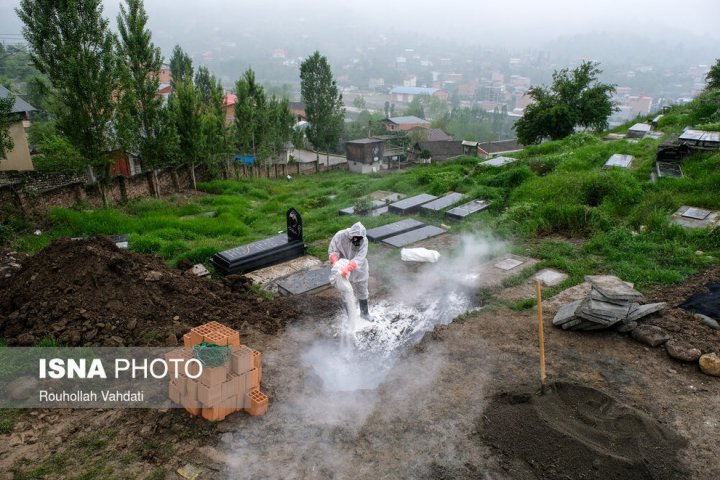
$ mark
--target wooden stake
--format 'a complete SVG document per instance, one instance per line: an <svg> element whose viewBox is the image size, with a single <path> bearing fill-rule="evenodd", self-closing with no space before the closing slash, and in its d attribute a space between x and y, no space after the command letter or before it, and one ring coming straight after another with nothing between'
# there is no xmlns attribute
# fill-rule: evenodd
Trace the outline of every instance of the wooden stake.
<svg viewBox="0 0 720 480"><path fill-rule="evenodd" d="M542 293L540 280L536 280L537 308L539 335L540 364L541 393L544 393L545 389L546 372L545 367L544 337L544 330L542 308Z"/></svg>

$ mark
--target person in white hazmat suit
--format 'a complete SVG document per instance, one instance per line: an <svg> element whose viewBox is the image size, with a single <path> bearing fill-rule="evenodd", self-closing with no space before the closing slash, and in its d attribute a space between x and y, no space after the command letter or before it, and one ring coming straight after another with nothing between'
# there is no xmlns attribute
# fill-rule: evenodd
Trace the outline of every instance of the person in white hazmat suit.
<svg viewBox="0 0 720 480"><path fill-rule="evenodd" d="M340 272L345 277L350 275L349 279L359 303L361 315L365 320L369 320L368 299L368 290L369 268L367 259L368 243L365 227L358 221L349 228L338 231L334 236L329 244L328 253L331 264L334 266L337 261L342 258L350 260L347 267Z"/></svg>

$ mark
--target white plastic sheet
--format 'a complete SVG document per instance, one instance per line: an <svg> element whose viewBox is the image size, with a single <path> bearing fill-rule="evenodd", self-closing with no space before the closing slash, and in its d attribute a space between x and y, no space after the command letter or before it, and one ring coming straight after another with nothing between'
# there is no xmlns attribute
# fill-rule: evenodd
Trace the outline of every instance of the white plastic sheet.
<svg viewBox="0 0 720 480"><path fill-rule="evenodd" d="M430 250L425 248L402 248L401 251L401 257L402 261L415 262L436 263L440 257L440 253L434 250Z"/></svg>

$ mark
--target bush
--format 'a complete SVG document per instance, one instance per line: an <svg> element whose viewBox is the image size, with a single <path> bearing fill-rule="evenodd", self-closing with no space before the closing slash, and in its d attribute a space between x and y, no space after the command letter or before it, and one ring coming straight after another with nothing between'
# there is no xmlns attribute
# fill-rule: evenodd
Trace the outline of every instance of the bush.
<svg viewBox="0 0 720 480"><path fill-rule="evenodd" d="M353 205L354 210L355 214L364 214L371 211L373 205L371 200L366 197L362 197L357 199Z"/></svg>

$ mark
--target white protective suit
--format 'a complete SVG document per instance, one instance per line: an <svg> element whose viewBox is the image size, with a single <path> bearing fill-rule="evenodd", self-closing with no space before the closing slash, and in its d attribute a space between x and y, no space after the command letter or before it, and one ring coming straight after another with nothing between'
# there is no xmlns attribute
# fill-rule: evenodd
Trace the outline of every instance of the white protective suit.
<svg viewBox="0 0 720 480"><path fill-rule="evenodd" d="M357 268L349 273L349 278L356 296L358 300L368 300L368 288L369 268L367 260L368 242L366 235L366 228L358 221L349 228L338 231L331 240L328 250L328 256L335 254L340 259L344 258L356 263ZM352 244L351 240L353 236L361 236L363 239L360 246L356 247Z"/></svg>

